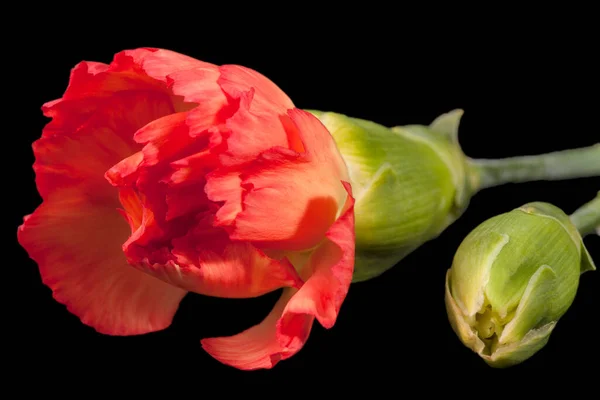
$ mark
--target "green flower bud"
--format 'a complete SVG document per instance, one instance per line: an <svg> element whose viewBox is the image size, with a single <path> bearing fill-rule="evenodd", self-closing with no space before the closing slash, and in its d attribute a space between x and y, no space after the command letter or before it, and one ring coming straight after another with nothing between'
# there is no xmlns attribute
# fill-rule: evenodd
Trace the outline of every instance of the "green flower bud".
<svg viewBox="0 0 600 400"><path fill-rule="evenodd" d="M480 190L504 184L543 180L554 180L600 176L600 143L587 147L531 156L522 156L488 160L469 158L464 154L458 141L458 130L463 111L459 109L442 115L428 125L408 125L390 128L368 121L330 112L312 111L330 131L348 167L355 199L356 260L353 282L367 281L382 274L424 243L437 237L464 213L472 196Z"/></svg>
<svg viewBox="0 0 600 400"><path fill-rule="evenodd" d="M462 110L455 110L436 119L430 126L416 125L388 128L370 121L348 117L337 113L312 111L330 131L348 167L355 198L356 248L356 262L353 282L364 281L380 275L422 244L436 237L463 213L471 196L470 181L467 171L466 159L458 143L457 132Z"/></svg>
<svg viewBox="0 0 600 400"><path fill-rule="evenodd" d="M578 287L580 274L596 268L579 232L578 228L562 210L548 203L534 202L488 219L473 230L460 245L446 276L445 303L451 326L463 344L475 352L492 367L506 367L520 363L529 358L545 346L558 321L574 301ZM588 205L598 206L599 197ZM600 212L595 215L597 225Z"/></svg>

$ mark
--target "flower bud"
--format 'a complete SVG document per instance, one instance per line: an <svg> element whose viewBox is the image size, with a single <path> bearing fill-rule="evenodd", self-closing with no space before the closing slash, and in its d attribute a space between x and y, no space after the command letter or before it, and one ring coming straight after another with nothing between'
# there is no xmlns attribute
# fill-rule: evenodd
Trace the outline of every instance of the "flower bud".
<svg viewBox="0 0 600 400"><path fill-rule="evenodd" d="M451 326L463 344L474 351L491 366L503 368L523 362L545 346L557 322L570 306L575 298L581 273L596 268L577 228L563 211L548 203L534 202L488 219L473 230L460 245L446 276L445 303Z"/></svg>
<svg viewBox="0 0 600 400"><path fill-rule="evenodd" d="M380 275L422 244L436 237L463 213L471 196L470 184L465 157L458 143L457 133L462 110L456 110L438 117L430 126L412 125L390 128L368 121L330 112L312 111L330 131L348 167L353 190L357 200L355 204L356 242L356 258L353 282L364 281Z"/></svg>

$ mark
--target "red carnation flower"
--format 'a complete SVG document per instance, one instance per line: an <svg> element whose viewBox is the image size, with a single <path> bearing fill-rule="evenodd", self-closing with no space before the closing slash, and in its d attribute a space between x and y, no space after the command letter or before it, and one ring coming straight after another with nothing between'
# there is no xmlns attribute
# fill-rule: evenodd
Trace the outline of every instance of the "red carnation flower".
<svg viewBox="0 0 600 400"><path fill-rule="evenodd" d="M221 297L248 298L285 287L282 297L263 322L233 337L203 339L203 348L221 362L242 369L269 368L300 350L306 341L315 317L325 328L332 327L351 283L354 260L354 230L353 201L346 167L327 129L312 115L295 107L290 99L269 79L250 69L233 65L217 66L166 50L144 48L118 53L110 65L83 61L72 70L68 88L61 99L43 105L43 112L53 120L45 127L41 138L34 143L36 183L44 202L18 228L19 241L39 267L44 283L52 289L55 298L88 325L107 335L136 335L168 328L183 296L189 292Z"/></svg>

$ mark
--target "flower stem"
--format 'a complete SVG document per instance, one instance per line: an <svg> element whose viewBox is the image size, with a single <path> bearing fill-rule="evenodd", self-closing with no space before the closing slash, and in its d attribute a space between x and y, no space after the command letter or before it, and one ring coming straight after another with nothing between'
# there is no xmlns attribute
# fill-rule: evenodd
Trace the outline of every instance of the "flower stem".
<svg viewBox="0 0 600 400"><path fill-rule="evenodd" d="M579 208L571 214L570 218L574 225L576 226L582 237L584 237L595 232L598 235L600 235L600 190L595 198Z"/></svg>
<svg viewBox="0 0 600 400"><path fill-rule="evenodd" d="M487 188L502 185L508 183L518 183L543 180L547 181L600 176L600 143L591 146L536 155L511 157L502 159L469 159L468 163L473 175L474 192Z"/></svg>

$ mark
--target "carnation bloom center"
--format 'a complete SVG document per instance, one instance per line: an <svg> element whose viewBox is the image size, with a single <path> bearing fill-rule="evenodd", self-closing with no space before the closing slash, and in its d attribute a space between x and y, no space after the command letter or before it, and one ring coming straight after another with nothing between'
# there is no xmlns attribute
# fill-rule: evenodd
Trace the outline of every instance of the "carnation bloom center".
<svg viewBox="0 0 600 400"><path fill-rule="evenodd" d="M252 179L257 175L267 175L270 171L260 171L264 167L278 166L307 155L298 130L289 116L283 115L277 118L285 137L288 147L247 160L222 160L229 157L227 140L232 134L226 123L244 109L238 99L227 99L228 103L221 106L228 111L217 114L204 129L195 130L191 122L203 109L195 108L188 112L174 113L155 120L144 126L134 134L134 140L146 144L141 149L117 163L105 174L108 181L118 188L121 212L129 223L131 235L122 248L130 264L147 270L152 266L171 263L180 267L195 268L202 263L205 248L222 250L230 242L246 241L235 238L237 216L244 212L246 196L262 191L266 193L275 189L268 186L259 187L260 179ZM345 206L346 193L341 183L337 192L311 197L305 204L294 232L284 232L284 238L273 240L269 236L260 241L260 232L248 227L254 237L259 236L259 240L250 241L256 249L280 260L290 253L314 249L323 241L326 229L339 217ZM236 203L227 198L221 202L219 195L223 190L240 192ZM284 196L295 196L296 182Z"/></svg>

